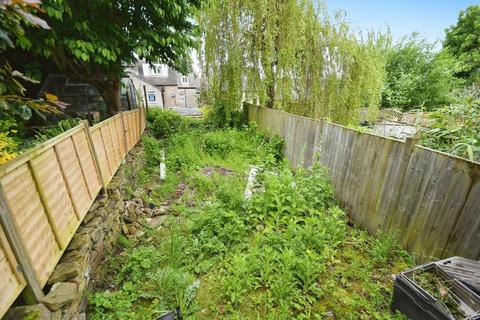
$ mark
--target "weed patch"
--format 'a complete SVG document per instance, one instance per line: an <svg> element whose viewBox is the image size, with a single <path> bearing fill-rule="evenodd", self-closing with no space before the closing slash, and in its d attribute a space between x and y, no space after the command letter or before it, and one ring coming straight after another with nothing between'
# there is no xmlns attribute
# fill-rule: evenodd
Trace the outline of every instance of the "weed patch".
<svg viewBox="0 0 480 320"><path fill-rule="evenodd" d="M319 319L331 317L342 319L401 319L398 315L390 314L389 307L393 281L391 275L404 269L412 263L412 258L399 248L393 238L386 235L375 237L348 225L346 214L336 204L328 175L321 167L317 166L310 170L298 169L293 173L281 159L282 142L277 139L266 139L251 128L208 131L200 127L187 132L178 132L161 141L149 136L142 138L145 149L142 171L130 177L135 190L148 185L144 201L155 203L166 201L175 203L166 223L157 229L144 228L139 236L121 237L122 253L109 259L106 264L109 271L102 280L101 289L91 295L92 319L152 319L179 306L185 319ZM248 167L253 164L262 168L257 177L258 183L262 185L248 202L243 197ZM165 148L167 157L167 180L161 182L157 176L159 148ZM183 191L178 194L180 184Z"/></svg>

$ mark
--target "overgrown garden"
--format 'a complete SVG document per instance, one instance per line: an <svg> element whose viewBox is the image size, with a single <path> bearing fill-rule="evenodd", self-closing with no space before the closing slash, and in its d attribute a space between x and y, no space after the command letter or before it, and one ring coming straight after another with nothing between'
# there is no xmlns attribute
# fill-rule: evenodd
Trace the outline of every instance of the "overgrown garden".
<svg viewBox="0 0 480 320"><path fill-rule="evenodd" d="M393 282L392 275L412 265L413 259L398 247L392 237L386 235L372 236L350 224L344 211L336 205L327 173L321 168L290 170L288 164L281 156L282 141L277 138L269 139L248 126L237 129L217 129L208 122L186 121L170 113L152 112L150 116L149 133L142 140L144 150L137 163L126 168L126 179L131 180L129 192L156 206L171 204L164 224L156 228L144 226L133 235L120 237L120 250L108 258L98 290L90 296L93 319L151 319L178 307L186 319L321 319L331 317L346 319L402 319L389 310ZM244 200L244 192L249 165L261 167L252 199ZM166 181L160 181L158 167L160 151L165 149L168 172Z"/></svg>

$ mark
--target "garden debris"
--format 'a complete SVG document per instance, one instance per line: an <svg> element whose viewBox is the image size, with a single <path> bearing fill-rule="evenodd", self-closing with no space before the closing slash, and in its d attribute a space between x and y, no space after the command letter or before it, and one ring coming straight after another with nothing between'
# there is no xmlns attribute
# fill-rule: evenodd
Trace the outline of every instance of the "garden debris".
<svg viewBox="0 0 480 320"><path fill-rule="evenodd" d="M160 152L160 163L159 167L160 175L160 180L162 180L162 181L166 179L166 172L165 155L165 151L162 149Z"/></svg>
<svg viewBox="0 0 480 320"><path fill-rule="evenodd" d="M163 215L152 218L147 218L147 222L149 227L155 229L162 225L167 218L167 216Z"/></svg>
<svg viewBox="0 0 480 320"><path fill-rule="evenodd" d="M440 261L428 263L406 271L398 275L395 282L392 309L400 311L412 319L480 319L480 300L478 283L480 282L480 262L458 257L454 257Z"/></svg>
<svg viewBox="0 0 480 320"><path fill-rule="evenodd" d="M182 320L183 318L182 319L180 308L176 308L175 310L170 311L163 315L156 319L159 320Z"/></svg>
<svg viewBox="0 0 480 320"><path fill-rule="evenodd" d="M223 167L209 166L207 166L202 169L202 173L205 177L209 177L216 173L222 176L230 176L234 175L234 171L231 170L227 168Z"/></svg>
<svg viewBox="0 0 480 320"><path fill-rule="evenodd" d="M124 235L128 236L135 235L137 232L138 227L142 224L151 228L157 228L163 223L166 218L166 214L170 212L171 208L170 207L169 202L163 202L161 206L157 207L150 203L146 203L140 198L135 198L129 201L125 201L125 207L123 217L123 219L126 224L122 226L122 230ZM146 224L142 223L145 218Z"/></svg>

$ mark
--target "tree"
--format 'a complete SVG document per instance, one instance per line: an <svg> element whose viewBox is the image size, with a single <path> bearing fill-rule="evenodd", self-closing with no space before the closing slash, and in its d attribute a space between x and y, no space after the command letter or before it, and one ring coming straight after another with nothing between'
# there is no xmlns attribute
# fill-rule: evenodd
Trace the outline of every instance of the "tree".
<svg viewBox="0 0 480 320"><path fill-rule="evenodd" d="M57 101L56 97L50 94L38 99L32 99L25 96L24 82L35 82L10 66L8 61L5 60L2 55L2 60L0 66L0 118L3 120L10 117L13 122L17 117L27 121L32 116L32 110L36 111L39 115L46 112L58 112L64 107L63 103ZM29 42L25 35L25 27L28 26L36 29L41 28L48 31L50 28L44 20L35 15L39 10L40 0L18 0L14 1L0 1L0 54L4 53L5 50L14 48L18 45L23 45Z"/></svg>
<svg viewBox="0 0 480 320"><path fill-rule="evenodd" d="M221 101L219 105L223 108L227 105L233 110L239 109L242 101L245 100L311 117L328 117L337 122L346 123L355 121L360 107L378 108L383 85L384 69L383 51L386 39L383 35L369 34L363 37L350 31L344 15L340 13L331 18L327 15L327 11L320 3L319 8L310 0L210 0L200 16L200 23L205 41L204 50L205 72L208 82L209 99L216 102Z"/></svg>
<svg viewBox="0 0 480 320"><path fill-rule="evenodd" d="M42 116L46 112L60 112L60 109L64 107L63 103L57 101L56 97L50 94L46 94L44 98L32 99L25 96L25 89L23 83L26 81L30 82L34 81L11 67L9 63L3 57L4 50L14 48L18 43L26 42L24 26L29 26L40 28L49 29L48 23L34 15L39 10L38 6L41 0L17 0L15 1L0 1L0 54L2 54L2 60L0 66L0 164L1 164L17 156L18 152L18 144L16 139L10 135L17 133L18 126L17 122L30 119L33 110Z"/></svg>
<svg viewBox="0 0 480 320"><path fill-rule="evenodd" d="M457 64L447 51L435 52L435 45L429 43L424 39L419 37L418 34L414 34L409 37L403 39L393 46L387 52L386 75L384 91L382 93L382 107L387 108L396 108L407 110L423 107L429 110L452 102L454 89L458 87L461 82L453 76L458 69Z"/></svg>
<svg viewBox="0 0 480 320"><path fill-rule="evenodd" d="M195 11L201 4L201 0L166 0L162 1L150 0L119 0L115 1L95 0L44 0L41 6L45 13L42 17L47 21L51 28L50 32L29 32L28 41L24 46L29 47L38 54L53 60L60 71L70 78L92 84L98 89L107 105L110 115L119 111L120 101L121 78L124 73L124 66L136 62L137 58L153 63L160 61L176 68L181 71L186 71L188 67L190 48L196 45L196 28L192 18Z"/></svg>
<svg viewBox="0 0 480 320"><path fill-rule="evenodd" d="M457 24L446 29L446 37L443 45L445 49L462 62L462 70L457 74L461 77L468 80L468 82L480 84L480 5L472 5L465 10L460 12Z"/></svg>

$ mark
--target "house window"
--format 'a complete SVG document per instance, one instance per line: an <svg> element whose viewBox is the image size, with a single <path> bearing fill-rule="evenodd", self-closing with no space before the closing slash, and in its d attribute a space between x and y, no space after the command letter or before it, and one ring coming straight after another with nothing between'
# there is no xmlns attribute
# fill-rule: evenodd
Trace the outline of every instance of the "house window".
<svg viewBox="0 0 480 320"><path fill-rule="evenodd" d="M151 102L156 102L156 93L153 91L149 91L148 94L148 101Z"/></svg>
<svg viewBox="0 0 480 320"><path fill-rule="evenodd" d="M167 65L159 64L154 64L152 68L149 64L144 64L142 65L143 71L143 75L146 76L168 77L168 67Z"/></svg>
<svg viewBox="0 0 480 320"><path fill-rule="evenodd" d="M185 102L185 93L182 91L180 91L178 95L178 102Z"/></svg>
<svg viewBox="0 0 480 320"><path fill-rule="evenodd" d="M187 84L188 82L188 77L184 76L182 76L181 80L182 84Z"/></svg>

